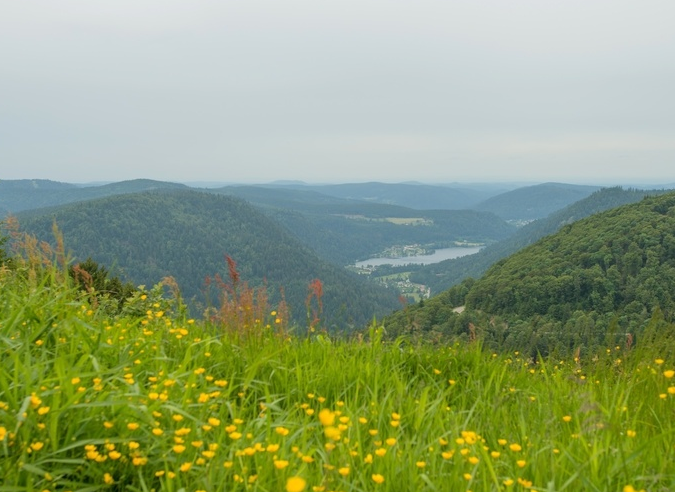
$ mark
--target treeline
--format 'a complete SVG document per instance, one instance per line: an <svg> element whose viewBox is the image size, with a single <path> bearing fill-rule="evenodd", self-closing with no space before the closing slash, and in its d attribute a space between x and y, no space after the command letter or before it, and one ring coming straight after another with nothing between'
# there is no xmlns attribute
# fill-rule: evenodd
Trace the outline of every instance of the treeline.
<svg viewBox="0 0 675 492"><path fill-rule="evenodd" d="M645 325L654 329L675 319L675 193L656 197L647 197L638 203L617 208L565 226L558 232L497 263L479 280L469 279L429 300L396 313L384 321L390 335L411 334L431 338L481 336L487 344L502 347L527 347L533 354L570 351L574 349L593 350L609 343L635 343L644 333ZM463 312L455 312L461 305Z"/></svg>

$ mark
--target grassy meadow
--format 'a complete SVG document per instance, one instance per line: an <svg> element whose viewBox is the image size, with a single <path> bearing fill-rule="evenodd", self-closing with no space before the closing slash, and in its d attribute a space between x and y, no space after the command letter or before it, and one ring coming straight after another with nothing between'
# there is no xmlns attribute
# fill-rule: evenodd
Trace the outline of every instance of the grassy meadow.
<svg viewBox="0 0 675 492"><path fill-rule="evenodd" d="M267 307L264 296L241 285L227 291L222 304L201 321L190 320L179 297L165 296L162 287L137 292L119 311L112 309L110 300L75 289L62 261L30 256L0 270L0 492L9 491L319 491L639 491L675 490L675 360L662 360L658 347L616 346L584 359L526 360L517 353L491 353L478 342L446 346L418 345L402 339L384 343L380 325L350 340L329 338L318 326L314 334L288 326L282 309Z"/></svg>

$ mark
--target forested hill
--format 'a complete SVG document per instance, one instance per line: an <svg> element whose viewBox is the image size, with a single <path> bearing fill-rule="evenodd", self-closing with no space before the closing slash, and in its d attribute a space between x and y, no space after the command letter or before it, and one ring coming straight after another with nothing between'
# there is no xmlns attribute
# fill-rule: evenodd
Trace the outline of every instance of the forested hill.
<svg viewBox="0 0 675 492"><path fill-rule="evenodd" d="M420 267L411 274L411 281L427 285L431 288L433 294L437 294L457 284L468 277L478 278L484 274L490 266L502 259L535 242L545 236L556 232L563 226L596 213L622 205L637 202L647 195L664 193L664 191L649 191L613 187L602 189L581 200L558 211L545 218L534 221L517 230L514 234L496 243L487 246L475 254Z"/></svg>
<svg viewBox="0 0 675 492"><path fill-rule="evenodd" d="M552 213L586 197L601 188L597 186L589 186L560 183L545 183L537 185L524 187L497 195L471 207L472 209L491 212L506 220L533 220L545 217Z"/></svg>
<svg viewBox="0 0 675 492"><path fill-rule="evenodd" d="M565 321L577 310L600 312L641 312L659 306L668 317L675 314L675 192L663 196L645 198L639 203L616 208L564 227L560 233L548 237L491 268L484 277L475 283L466 299L467 307L497 314L517 314L521 316L548 315L555 319Z"/></svg>
<svg viewBox="0 0 675 492"><path fill-rule="evenodd" d="M137 284L153 285L169 274L177 279L185 298L201 297L205 278L218 273L227 279L226 254L235 260L242 279L257 285L267 282L269 295L278 302L281 287L296 319L304 321L306 314L305 302L310 281L318 277L324 284L324 311L326 322L331 326L363 325L375 315L380 317L398 306L396 294L381 287L369 284L357 276L323 261L296 239L250 205L239 199L194 191L166 191L123 195L63 206L59 208L27 212L18 216L22 229L34 233L44 240L52 240L52 224L54 219L65 236L66 245L81 260L90 257Z"/></svg>
<svg viewBox="0 0 675 492"><path fill-rule="evenodd" d="M670 320L675 317L675 193L671 192L663 195L646 197L642 201L597 214L564 227L558 232L497 263L479 280L465 282L424 303L395 314L386 321L391 333L409 332L411 328L420 332L433 332L452 336L480 329L489 342L499 345L528 344L534 351L547 352L555 348L615 342L616 336L608 342L607 331L624 337L638 335L653 314ZM452 313L454 308L465 304L465 311L460 315Z"/></svg>

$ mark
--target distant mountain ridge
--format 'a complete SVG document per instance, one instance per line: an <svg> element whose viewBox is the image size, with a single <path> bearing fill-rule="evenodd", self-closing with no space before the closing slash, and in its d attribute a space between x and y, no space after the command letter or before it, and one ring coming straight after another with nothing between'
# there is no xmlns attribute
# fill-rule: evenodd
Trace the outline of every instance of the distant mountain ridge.
<svg viewBox="0 0 675 492"><path fill-rule="evenodd" d="M4 208L8 213L15 213L27 210L61 205L115 195L162 189L189 189L185 185L145 179L134 179L136 180L125 181L103 185L81 187L77 185L46 180L32 180L0 181L0 208Z"/></svg>
<svg viewBox="0 0 675 492"><path fill-rule="evenodd" d="M0 194L10 190L34 190L38 189L45 190L59 190L76 188L77 186L73 184L41 179L23 179L19 180L0 180Z"/></svg>
<svg viewBox="0 0 675 492"><path fill-rule="evenodd" d="M391 205L396 205L417 210L456 210L468 208L493 195L484 190L475 190L468 187L456 187L428 185L424 184L367 182L363 183L331 184L325 185L285 185L289 188L310 190L334 197Z"/></svg>
<svg viewBox="0 0 675 492"><path fill-rule="evenodd" d="M523 187L490 198L471 207L472 209L491 212L506 220L533 220L546 217L553 212L584 198L585 198L602 187L597 186L577 185L559 183L545 183L537 185Z"/></svg>

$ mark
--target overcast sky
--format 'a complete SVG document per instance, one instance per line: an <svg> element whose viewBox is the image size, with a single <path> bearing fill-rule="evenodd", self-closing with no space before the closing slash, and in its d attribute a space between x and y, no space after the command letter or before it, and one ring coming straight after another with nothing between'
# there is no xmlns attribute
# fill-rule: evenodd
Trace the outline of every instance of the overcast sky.
<svg viewBox="0 0 675 492"><path fill-rule="evenodd" d="M530 181L673 183L675 177L675 0L213 0L0 0L0 179L41 178L72 182L116 181L141 177L172 181L263 182L280 179L331 182L419 180L425 182L521 180Z"/></svg>

